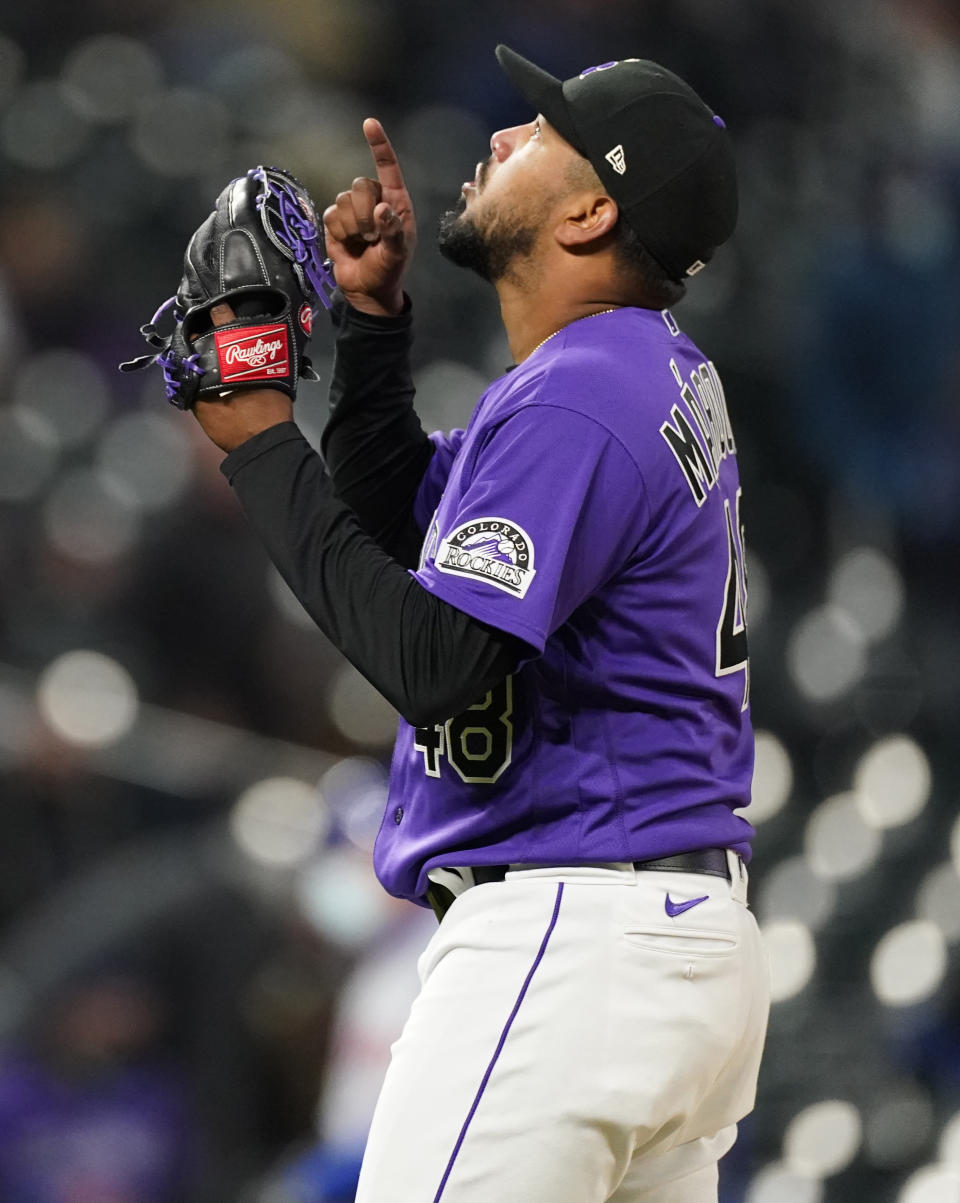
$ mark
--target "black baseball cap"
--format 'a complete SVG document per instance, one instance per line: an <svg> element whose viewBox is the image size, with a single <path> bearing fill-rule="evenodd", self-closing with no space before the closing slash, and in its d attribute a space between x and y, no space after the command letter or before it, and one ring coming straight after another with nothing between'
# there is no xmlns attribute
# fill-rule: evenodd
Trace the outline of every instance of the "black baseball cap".
<svg viewBox="0 0 960 1203"><path fill-rule="evenodd" d="M651 255L675 281L697 273L735 229L739 205L733 149L724 123L681 78L651 60L629 59L601 64L562 82L503 44L496 46L497 61L516 88L577 151L589 160L622 214Z"/></svg>

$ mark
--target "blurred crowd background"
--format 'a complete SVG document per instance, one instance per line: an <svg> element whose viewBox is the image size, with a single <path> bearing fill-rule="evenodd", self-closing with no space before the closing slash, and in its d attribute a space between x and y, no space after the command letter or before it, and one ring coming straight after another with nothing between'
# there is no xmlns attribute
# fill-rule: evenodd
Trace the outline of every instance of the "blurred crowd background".
<svg viewBox="0 0 960 1203"><path fill-rule="evenodd" d="M409 287L416 307L419 407L428 430L462 424L479 392L510 362L491 294L435 255L430 232L499 127L530 119L496 67L491 50L501 39L562 77L613 57L654 57L688 78L726 120L738 150L743 210L736 238L692 285L676 316L719 366L738 438L748 540L753 714L758 733L751 896L770 948L775 1002L757 1109L723 1167L721 1203L959 1203L960 1199L960 636L956 605L960 472L960 12L953 0L502 0L454 5L433 0L96 0L28 5L1 0L0 30L0 1198L6 1203L347 1203L386 1052L414 992L414 960L432 932L433 916L383 895L369 865L396 716L312 626L260 551L193 420L164 404L159 372L121 378L115 364L142 351L138 327L176 287L183 245L227 179L262 161L293 169L323 204L369 168L359 122L375 113L395 138L418 209L423 239ZM304 386L296 412L311 439L323 428L324 384ZM331 340L318 322L315 359L327 380Z"/></svg>

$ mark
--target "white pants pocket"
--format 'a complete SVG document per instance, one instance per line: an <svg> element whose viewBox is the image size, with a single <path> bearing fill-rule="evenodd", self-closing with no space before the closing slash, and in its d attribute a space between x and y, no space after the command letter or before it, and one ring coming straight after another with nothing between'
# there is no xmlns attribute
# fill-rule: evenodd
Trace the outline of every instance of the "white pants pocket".
<svg viewBox="0 0 960 1203"><path fill-rule="evenodd" d="M641 929L626 930L623 934L624 938L630 945L655 953L685 957L721 957L731 955L738 947L738 940L727 932L688 928L681 929L645 927Z"/></svg>

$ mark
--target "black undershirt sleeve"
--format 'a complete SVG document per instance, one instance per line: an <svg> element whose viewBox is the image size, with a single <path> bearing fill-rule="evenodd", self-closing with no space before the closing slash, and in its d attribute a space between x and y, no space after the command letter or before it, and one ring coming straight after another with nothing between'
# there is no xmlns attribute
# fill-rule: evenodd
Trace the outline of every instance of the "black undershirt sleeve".
<svg viewBox="0 0 960 1203"><path fill-rule="evenodd" d="M261 432L228 455L221 466L275 565L318 626L356 667L413 726L427 726L446 720L471 706L533 654L529 646L512 635L483 624L430 593L363 530L351 508L337 494L321 460L292 421Z"/></svg>
<svg viewBox="0 0 960 1203"><path fill-rule="evenodd" d="M329 391L331 413L321 439L322 454L336 492L354 512L363 530L404 567L416 567L423 535L413 520L413 507L419 485L435 447L424 432L413 408L414 387L409 365L409 353L412 340L412 317L409 298L403 313L395 317L376 317L360 313L338 295L332 314L337 330L333 373Z"/></svg>

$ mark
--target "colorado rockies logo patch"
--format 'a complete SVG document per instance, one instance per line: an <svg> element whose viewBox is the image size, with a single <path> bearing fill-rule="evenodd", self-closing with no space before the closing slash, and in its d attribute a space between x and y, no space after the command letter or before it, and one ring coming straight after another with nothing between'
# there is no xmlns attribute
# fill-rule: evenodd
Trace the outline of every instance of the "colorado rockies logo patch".
<svg viewBox="0 0 960 1203"><path fill-rule="evenodd" d="M472 520L461 524L442 540L436 554L435 563L437 571L482 580L508 593L523 598L535 574L533 542L521 527L503 518L491 517Z"/></svg>

